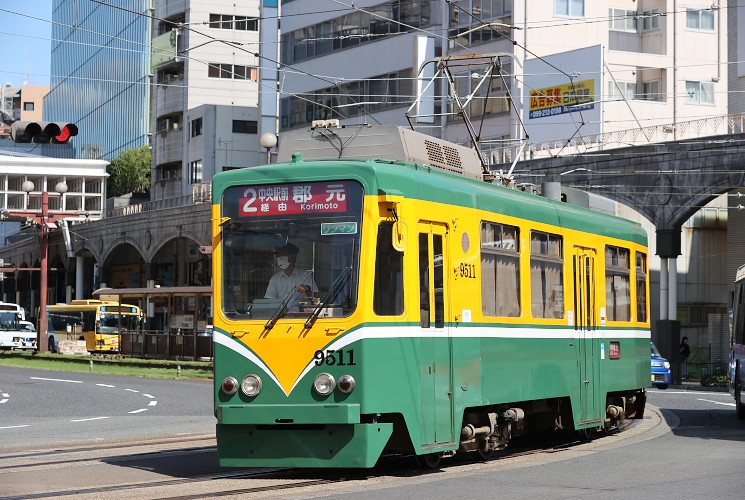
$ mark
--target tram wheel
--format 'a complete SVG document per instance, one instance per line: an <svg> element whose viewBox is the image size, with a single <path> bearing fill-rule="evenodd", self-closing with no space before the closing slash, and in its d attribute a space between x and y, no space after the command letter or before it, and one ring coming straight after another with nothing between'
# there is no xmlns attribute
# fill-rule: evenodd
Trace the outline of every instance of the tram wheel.
<svg viewBox="0 0 745 500"><path fill-rule="evenodd" d="M481 461L487 461L493 458L496 452L493 450L485 451L481 449L477 449L477 455Z"/></svg>
<svg viewBox="0 0 745 500"><path fill-rule="evenodd" d="M582 429L576 430L579 438L581 442L591 442L594 436L594 432L593 428L586 428Z"/></svg>
<svg viewBox="0 0 745 500"><path fill-rule="evenodd" d="M419 467L425 469L435 469L439 467L442 457L442 453L437 452L435 453L431 453L420 455L416 455L416 460Z"/></svg>

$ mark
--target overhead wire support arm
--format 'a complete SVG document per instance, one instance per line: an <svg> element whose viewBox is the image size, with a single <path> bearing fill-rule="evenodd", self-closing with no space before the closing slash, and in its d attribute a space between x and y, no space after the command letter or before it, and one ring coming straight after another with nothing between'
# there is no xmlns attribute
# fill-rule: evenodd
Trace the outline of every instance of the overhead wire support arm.
<svg viewBox="0 0 745 500"><path fill-rule="evenodd" d="M500 67L499 56L516 57L512 53L502 52L471 54L444 56L425 60L420 66L417 74L421 75L425 67L430 64L436 64L437 70L430 80L422 93L423 95L436 79L444 76L448 83L449 89L448 93L458 111L445 113L421 115L410 113L421 101L422 95L417 96L414 102L407 110L405 114L411 130L415 129L412 119L425 116L458 116L462 117L471 142L476 150L484 174L490 174L488 167L481 149L481 139L476 132L466 111L467 106L471 103L478 91L487 79L491 80L493 76L493 70ZM450 68L465 67L472 66L486 66L486 70L480 75L480 80L467 97L463 100L458 96L455 79Z"/></svg>

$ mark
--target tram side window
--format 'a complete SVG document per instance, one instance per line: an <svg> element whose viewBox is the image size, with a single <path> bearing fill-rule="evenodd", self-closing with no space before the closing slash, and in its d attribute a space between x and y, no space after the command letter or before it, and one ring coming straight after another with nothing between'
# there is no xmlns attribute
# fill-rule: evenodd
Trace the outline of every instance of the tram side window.
<svg viewBox="0 0 745 500"><path fill-rule="evenodd" d="M375 271L373 306L374 313L381 316L395 316L400 315L404 312L403 273L403 253L393 249L392 238L393 222L383 222L379 225L378 232Z"/></svg>
<svg viewBox="0 0 745 500"><path fill-rule="evenodd" d="M430 287L428 237L428 233L419 233L419 273L420 295L420 324L422 328L430 328Z"/></svg>
<svg viewBox="0 0 745 500"><path fill-rule="evenodd" d="M647 300L646 291L647 269L647 261L646 254L640 252L636 252L636 293L637 317L639 322L647 322Z"/></svg>
<svg viewBox="0 0 745 500"><path fill-rule="evenodd" d="M563 263L563 240L561 236L537 231L531 231L531 281L532 315L536 318L545 318L560 319L564 317Z"/></svg>
<svg viewBox="0 0 745 500"><path fill-rule="evenodd" d="M518 317L521 311L520 298L519 250L519 228L512 226L487 222L482 222L481 227L482 305L483 314L487 316Z"/></svg>
<svg viewBox="0 0 745 500"><path fill-rule="evenodd" d="M608 245L606 248L606 312L608 321L629 321L631 316L630 277L630 250L623 248Z"/></svg>

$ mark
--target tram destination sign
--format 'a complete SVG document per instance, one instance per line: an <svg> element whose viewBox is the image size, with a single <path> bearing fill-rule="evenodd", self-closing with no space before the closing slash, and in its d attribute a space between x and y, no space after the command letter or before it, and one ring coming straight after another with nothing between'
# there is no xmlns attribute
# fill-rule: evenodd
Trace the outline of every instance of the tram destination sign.
<svg viewBox="0 0 745 500"><path fill-rule="evenodd" d="M258 185L243 187L239 199L239 213L241 217L295 214L339 213L348 211L348 201L350 190L350 182L333 181L331 182L317 182L282 184Z"/></svg>

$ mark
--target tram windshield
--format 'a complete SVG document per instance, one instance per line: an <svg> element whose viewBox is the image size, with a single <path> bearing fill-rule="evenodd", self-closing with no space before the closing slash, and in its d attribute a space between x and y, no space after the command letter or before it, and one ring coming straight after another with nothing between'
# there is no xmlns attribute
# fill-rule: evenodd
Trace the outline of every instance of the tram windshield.
<svg viewBox="0 0 745 500"><path fill-rule="evenodd" d="M228 318L268 320L268 325L283 317L298 317L307 318L348 316L356 309L362 202L362 185L352 181L314 182L230 187L224 194L222 212L222 309Z"/></svg>

